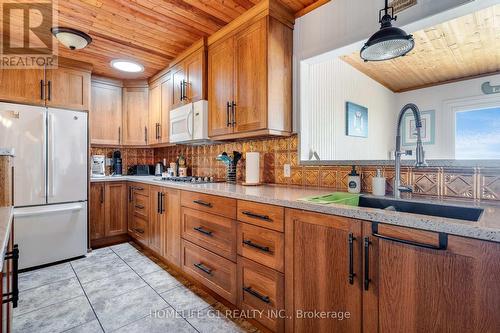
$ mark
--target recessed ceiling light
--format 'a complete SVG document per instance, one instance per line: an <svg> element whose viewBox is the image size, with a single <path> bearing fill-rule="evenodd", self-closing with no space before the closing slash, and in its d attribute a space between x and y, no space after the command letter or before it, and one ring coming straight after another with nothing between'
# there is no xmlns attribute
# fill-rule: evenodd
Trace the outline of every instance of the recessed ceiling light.
<svg viewBox="0 0 500 333"><path fill-rule="evenodd" d="M144 71L144 66L135 62L127 60L121 59L116 59L111 61L111 66L116 69L122 71L127 72L136 73Z"/></svg>
<svg viewBox="0 0 500 333"><path fill-rule="evenodd" d="M54 27L50 29L52 33L60 43L72 50L76 50L84 48L92 42L92 38L87 34L81 31L72 28L62 27Z"/></svg>

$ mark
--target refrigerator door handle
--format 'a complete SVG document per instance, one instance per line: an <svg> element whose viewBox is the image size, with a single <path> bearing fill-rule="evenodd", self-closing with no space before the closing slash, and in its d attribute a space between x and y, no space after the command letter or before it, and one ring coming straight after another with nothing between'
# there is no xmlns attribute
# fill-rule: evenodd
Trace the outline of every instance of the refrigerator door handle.
<svg viewBox="0 0 500 333"><path fill-rule="evenodd" d="M78 211L82 209L83 205L79 203L69 205L65 205L64 207L58 206L55 208L51 208L51 206L42 206L46 208L41 208L37 207L39 209L14 209L14 217L22 217L35 216L55 213L73 211Z"/></svg>
<svg viewBox="0 0 500 333"><path fill-rule="evenodd" d="M48 143L47 141L48 147L47 152L48 166L47 181L48 193L48 197L55 197L54 189L55 187L54 183L55 179L54 175L55 161L55 151L54 153L55 146L54 142L55 142L54 134L55 132L54 127L55 129L54 122L54 115L50 113L48 115Z"/></svg>

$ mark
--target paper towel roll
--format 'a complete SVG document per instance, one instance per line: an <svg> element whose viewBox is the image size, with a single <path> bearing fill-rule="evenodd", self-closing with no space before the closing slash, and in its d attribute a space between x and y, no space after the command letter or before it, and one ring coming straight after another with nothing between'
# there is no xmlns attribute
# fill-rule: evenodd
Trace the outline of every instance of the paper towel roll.
<svg viewBox="0 0 500 333"><path fill-rule="evenodd" d="M256 184L260 183L260 156L259 152L247 152L246 155L246 178L245 182L248 184Z"/></svg>

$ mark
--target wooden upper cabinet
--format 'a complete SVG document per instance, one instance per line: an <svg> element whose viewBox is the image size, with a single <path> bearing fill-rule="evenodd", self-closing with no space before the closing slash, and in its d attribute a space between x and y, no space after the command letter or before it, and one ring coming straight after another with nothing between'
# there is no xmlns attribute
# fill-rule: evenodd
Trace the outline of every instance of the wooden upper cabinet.
<svg viewBox="0 0 500 333"><path fill-rule="evenodd" d="M233 108L234 128L235 132L243 132L264 129L267 127L266 89L267 85L266 52L266 20L262 19L236 35L234 44L235 50L234 54L235 58L234 104Z"/></svg>
<svg viewBox="0 0 500 333"><path fill-rule="evenodd" d="M161 117L162 115L161 111L162 103L162 91L161 84L159 83L154 86L150 88L149 95L149 129L148 133L149 139L148 138L150 144L154 144L159 142L161 135L161 128L160 128L162 121Z"/></svg>
<svg viewBox="0 0 500 333"><path fill-rule="evenodd" d="M5 101L22 103L36 105L45 105L44 71L43 69L0 69L0 100Z"/></svg>
<svg viewBox="0 0 500 333"><path fill-rule="evenodd" d="M363 251L369 260L367 279L371 279L364 289L363 304L363 323L365 332L385 332L389 333L404 332L413 333L422 332L497 332L500 327L500 285L497 280L500 273L500 244L447 235L443 235L440 243L438 233L378 224L378 230L374 231L371 223L364 223L363 242L367 244L367 250ZM374 232L394 240L375 238ZM401 243L401 241L417 243L413 245Z"/></svg>
<svg viewBox="0 0 500 333"><path fill-rule="evenodd" d="M106 145L117 145L121 144L122 132L122 90L121 83L114 83L110 81L92 80L91 89L91 107L89 112L90 120L90 130L91 144Z"/></svg>
<svg viewBox="0 0 500 333"><path fill-rule="evenodd" d="M123 144L128 145L146 145L148 142L148 114L149 106L148 102L149 96L149 90L147 85L140 86L142 85L134 86L125 86L123 89Z"/></svg>
<svg viewBox="0 0 500 333"><path fill-rule="evenodd" d="M215 136L224 135L234 132L231 124L230 105L233 99L234 65L234 38L229 38L209 48L208 55L208 92L209 114L209 136Z"/></svg>
<svg viewBox="0 0 500 333"><path fill-rule="evenodd" d="M172 81L171 76L168 75L165 80L161 84L161 111L160 109L161 114L160 133L160 143L169 143L170 114L170 108L172 103L173 97L173 92Z"/></svg>
<svg viewBox="0 0 500 333"><path fill-rule="evenodd" d="M105 197L105 185L102 181L98 183L91 183L90 187L89 202L89 236L91 241L105 237L105 203L104 205Z"/></svg>
<svg viewBox="0 0 500 333"><path fill-rule="evenodd" d="M269 135L289 135L291 131L292 106L292 38L293 18L283 19L284 8L277 14L272 11L280 4L275 4L269 15L259 14L261 18L256 20L256 13L246 19L248 23L240 23L245 20L234 21L209 38L208 60L209 64L208 84L209 108L209 135L215 139L233 139L247 137ZM280 16L279 20L273 16Z"/></svg>
<svg viewBox="0 0 500 333"><path fill-rule="evenodd" d="M288 209L286 213L285 236L285 306L287 313L291 318L285 322L286 331L299 333L308 332L328 333L333 332L361 332L362 323L361 254L361 234L362 222L346 218ZM305 316L301 317L296 315L307 311L331 314L339 312L349 312L350 318L341 320L332 317L322 318Z"/></svg>
<svg viewBox="0 0 500 333"><path fill-rule="evenodd" d="M67 68L59 66L59 68L54 70L47 70L46 75L46 105L51 107L66 108L77 110L88 110L90 105L90 97L91 75L90 71L86 71L72 68Z"/></svg>
<svg viewBox="0 0 500 333"><path fill-rule="evenodd" d="M184 61L185 77L185 94L188 102L195 102L206 98L206 67L207 69L206 51L205 46L194 53L190 56Z"/></svg>
<svg viewBox="0 0 500 333"><path fill-rule="evenodd" d="M184 104L185 104L185 97L184 89L186 84L184 63L182 61L181 63L172 68L171 70L173 90L173 97L172 104L171 108L173 109Z"/></svg>

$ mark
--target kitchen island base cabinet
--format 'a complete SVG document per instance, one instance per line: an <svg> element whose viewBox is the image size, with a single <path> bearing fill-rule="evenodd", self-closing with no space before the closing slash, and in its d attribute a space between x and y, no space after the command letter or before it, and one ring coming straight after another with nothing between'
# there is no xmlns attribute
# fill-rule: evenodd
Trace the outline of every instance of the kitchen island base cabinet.
<svg viewBox="0 0 500 333"><path fill-rule="evenodd" d="M311 332L321 333L342 332L361 332L362 307L361 270L361 232L362 222L342 217L327 215L295 210L285 210L285 306L287 314L286 327L286 332L306 333ZM314 313L319 313L328 317L318 318Z"/></svg>
<svg viewBox="0 0 500 333"><path fill-rule="evenodd" d="M363 306L364 311L363 320L364 332L385 332L390 333L409 332L500 332L500 244L441 234L441 240L437 233L416 230L380 224L374 228L370 222L363 225L364 240L364 255L369 259L368 272L363 272L368 280L364 287ZM420 245L408 245L400 241L417 243ZM380 234L385 240L375 235Z"/></svg>

